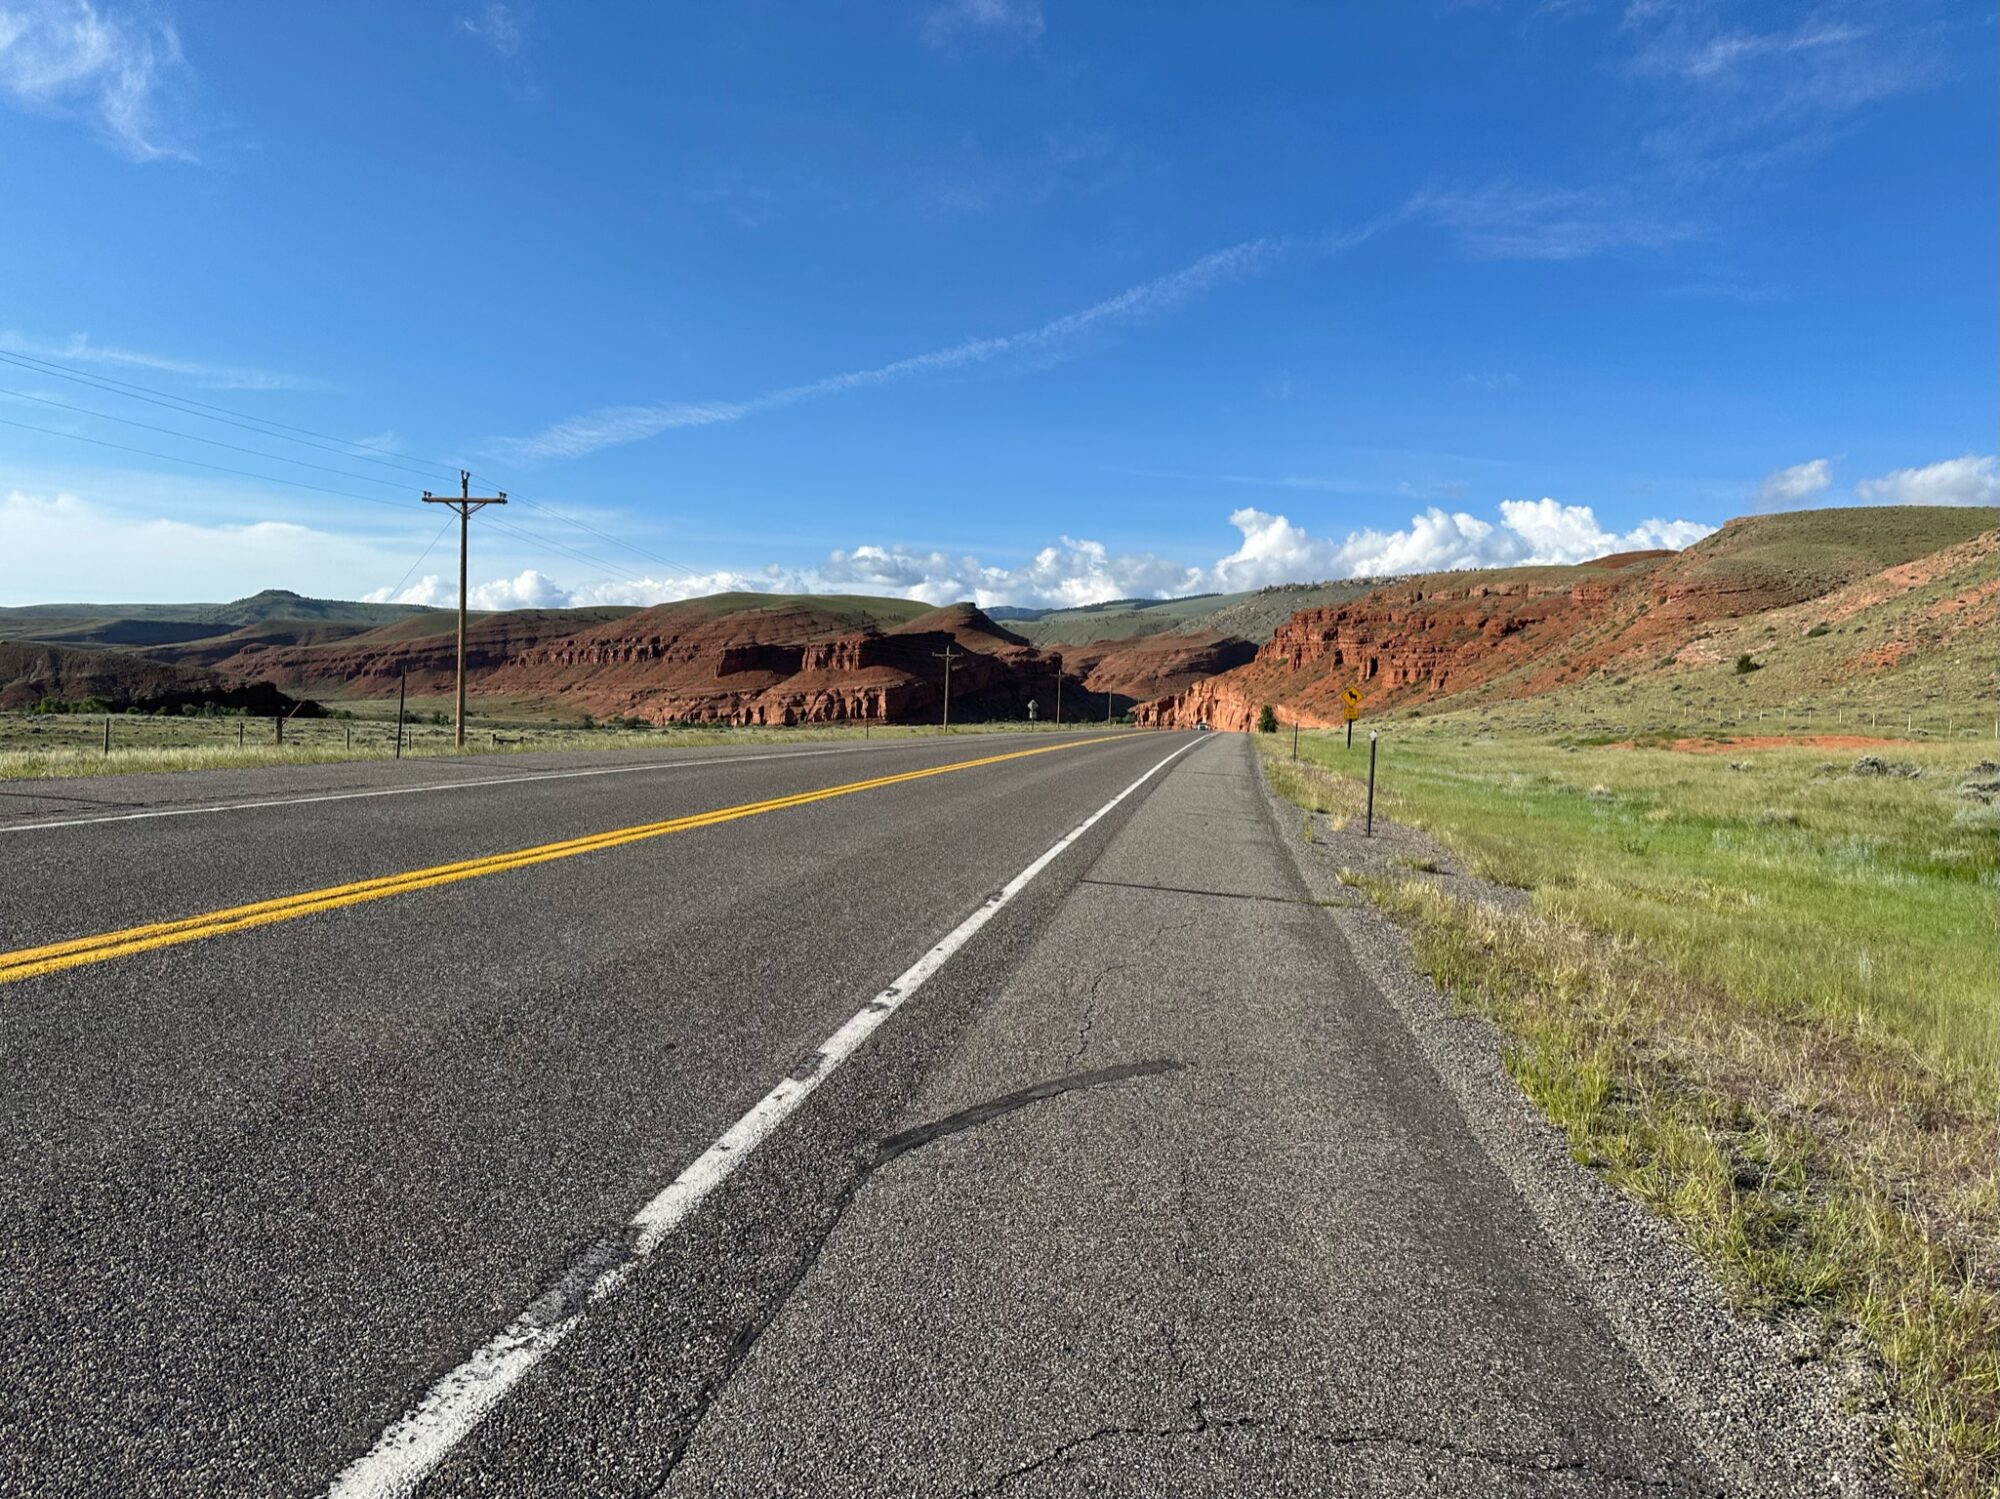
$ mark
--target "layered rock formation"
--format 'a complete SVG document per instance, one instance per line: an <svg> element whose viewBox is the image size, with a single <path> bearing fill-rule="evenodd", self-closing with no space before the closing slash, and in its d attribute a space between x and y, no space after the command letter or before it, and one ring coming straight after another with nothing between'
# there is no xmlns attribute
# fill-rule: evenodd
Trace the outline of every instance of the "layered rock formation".
<svg viewBox="0 0 2000 1499"><path fill-rule="evenodd" d="M1078 678L1085 692L1139 702L1185 690L1200 681L1248 663L1256 657L1257 648L1252 642L1219 631L1177 635L1157 634L1098 641L1079 646L1055 645L1047 649L1060 657L1073 680Z"/></svg>
<svg viewBox="0 0 2000 1499"><path fill-rule="evenodd" d="M486 692L550 699L603 716L634 717L658 723L709 722L754 725L914 721L943 713L946 650L951 651L952 714L964 720L1026 717L1026 705L1058 664L1012 636L971 605L957 605L886 624L798 600L716 616L691 605L668 605L636 614L605 629L578 633L522 652L489 677Z"/></svg>
<svg viewBox="0 0 2000 1499"><path fill-rule="evenodd" d="M1856 510L1740 518L1685 552L1630 552L1575 566L1429 575L1407 579L1336 607L1301 610L1280 627L1250 662L1141 706L1134 714L1142 724L1249 729L1268 703L1282 721L1314 726L1339 722L1342 692L1358 686L1371 713L1471 692L1480 697L1531 697L1589 677L1717 667L1743 652L1745 621L1770 620L1770 631L1802 629L1794 615L1820 627L1935 585L1945 591L1885 642L1847 660L1849 669L1883 670L1913 657L1912 633L1936 642L1957 638L2000 610L2000 580L1991 577L2000 545L1990 531L1932 549L1990 519L1993 513Z"/></svg>

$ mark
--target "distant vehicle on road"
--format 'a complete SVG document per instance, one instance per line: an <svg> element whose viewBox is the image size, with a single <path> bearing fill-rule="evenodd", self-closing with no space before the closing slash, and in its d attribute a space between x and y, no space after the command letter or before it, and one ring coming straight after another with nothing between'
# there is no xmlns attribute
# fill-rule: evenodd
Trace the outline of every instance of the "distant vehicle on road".
<svg viewBox="0 0 2000 1499"><path fill-rule="evenodd" d="M1206 732L1210 731L1210 724L1205 720L1197 721L1196 729L1200 732Z"/></svg>

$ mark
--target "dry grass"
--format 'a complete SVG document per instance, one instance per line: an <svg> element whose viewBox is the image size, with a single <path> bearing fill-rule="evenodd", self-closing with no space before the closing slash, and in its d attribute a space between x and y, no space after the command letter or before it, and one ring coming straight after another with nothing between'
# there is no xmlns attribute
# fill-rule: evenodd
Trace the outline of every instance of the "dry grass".
<svg viewBox="0 0 2000 1499"><path fill-rule="evenodd" d="M1989 804L1957 790L1973 752L1935 746L1902 753L1923 775L1857 778L1813 753L1762 753L1754 761L1512 740L1480 743L1421 737L1385 746L1378 812L1424 825L1474 873L1533 891L1527 908L1457 899L1423 879L1358 880L1412 928L1418 962L1455 1000L1492 1018L1506 1039L1506 1064L1587 1163L1675 1224L1745 1311L1804 1325L1828 1354L1859 1359L1880 1376L1894 1471L1908 1491L1963 1499L2000 1492L2000 1216L1995 913L2000 861ZM1272 760L1273 783L1296 801L1302 773ZM1338 747L1318 745L1328 775L1343 779Z"/></svg>
<svg viewBox="0 0 2000 1499"><path fill-rule="evenodd" d="M111 753L103 751L102 717L71 719L14 714L0 716L0 781L379 760L393 756L394 725L375 721L297 720L286 726L284 744L274 744L270 720L247 720L241 745L235 719L113 716ZM947 732L928 726L820 726L808 728L630 728L521 725L471 730L464 750L455 748L452 729L424 723L409 730L404 758L572 751L647 750L800 742L951 736L1022 730L1025 724L955 725Z"/></svg>

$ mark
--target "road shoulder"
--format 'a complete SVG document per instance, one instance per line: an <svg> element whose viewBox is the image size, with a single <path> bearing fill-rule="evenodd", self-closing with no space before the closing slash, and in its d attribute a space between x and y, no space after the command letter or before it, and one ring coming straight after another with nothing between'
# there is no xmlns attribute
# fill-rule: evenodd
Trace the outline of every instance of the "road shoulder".
<svg viewBox="0 0 2000 1499"><path fill-rule="evenodd" d="M710 1407L663 1491L675 1494L1318 1492L1512 1494L1721 1493L1713 1467L1480 1143L1403 1019L1355 962L1282 841L1247 741L1221 738L1167 775L1065 899L887 1139L807 1274Z"/></svg>
<svg viewBox="0 0 2000 1499"><path fill-rule="evenodd" d="M1514 1082L1502 1062L1503 1037L1485 1018L1460 1011L1415 967L1408 932L1339 877L1343 868L1384 877L1408 877L1412 865L1440 869L1443 883L1467 883L1450 872L1449 855L1415 831L1378 819L1372 841L1359 826L1303 813L1259 778L1272 823L1308 888L1322 901L1360 970L1403 1020L1424 1058L1453 1096L1472 1134L1519 1195L1618 1337L1681 1414L1692 1437L1739 1494L1882 1495L1888 1493L1872 1430L1849 1409L1855 1394L1826 1364L1808 1361L1780 1330L1737 1317L1714 1280L1665 1223L1573 1159L1566 1139ZM1523 904L1528 893L1494 886L1471 897Z"/></svg>

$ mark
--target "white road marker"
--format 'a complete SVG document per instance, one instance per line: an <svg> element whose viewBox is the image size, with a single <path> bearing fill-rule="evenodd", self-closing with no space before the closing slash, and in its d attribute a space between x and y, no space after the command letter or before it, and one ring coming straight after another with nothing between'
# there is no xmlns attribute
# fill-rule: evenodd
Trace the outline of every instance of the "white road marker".
<svg viewBox="0 0 2000 1499"><path fill-rule="evenodd" d="M410 786L371 789L207 806L161 809L13 825L0 825L0 834L30 832L140 820L205 815L372 798L470 790L532 782L604 776L837 755L875 753L932 742L914 739L882 745L844 747L792 752L684 759L667 762L532 773ZM1016 734L995 734L993 739L1009 739L1027 736Z"/></svg>
<svg viewBox="0 0 2000 1499"><path fill-rule="evenodd" d="M817 1051L817 1065L803 1076L787 1075L663 1189L634 1213L616 1241L603 1241L501 1331L432 1387L418 1404L383 1432L373 1447L333 1478L327 1499L405 1499L514 1386L584 1320L589 1305L613 1293L820 1085L969 941L1068 848L1176 758L1207 740L1193 739L1172 751L1035 859L830 1036Z"/></svg>

